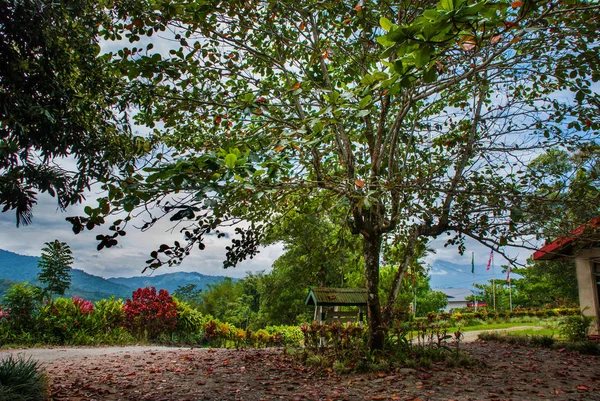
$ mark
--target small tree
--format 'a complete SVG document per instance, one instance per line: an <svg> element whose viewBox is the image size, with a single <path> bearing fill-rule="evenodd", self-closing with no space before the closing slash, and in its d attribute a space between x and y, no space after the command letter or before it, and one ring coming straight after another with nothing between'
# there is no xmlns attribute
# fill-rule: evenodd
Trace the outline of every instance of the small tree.
<svg viewBox="0 0 600 401"><path fill-rule="evenodd" d="M37 266L42 270L38 275L38 279L41 283L46 285L42 292L51 300L53 294L64 295L65 291L70 287L71 281L70 270L74 259L70 248L66 242L62 242L56 240L52 242L46 242L44 248L42 248L42 254Z"/></svg>

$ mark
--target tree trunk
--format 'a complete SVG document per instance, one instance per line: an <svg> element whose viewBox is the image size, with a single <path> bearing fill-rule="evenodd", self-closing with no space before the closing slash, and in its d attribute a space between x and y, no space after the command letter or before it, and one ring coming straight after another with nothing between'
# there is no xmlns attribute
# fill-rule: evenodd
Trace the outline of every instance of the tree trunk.
<svg viewBox="0 0 600 401"><path fill-rule="evenodd" d="M410 265L414 263L415 257L415 249L417 242L418 234L418 230L413 230L410 235L404 253L403 259L399 266L393 281L392 286L388 295L388 301L384 308L382 318L385 322L391 320L393 313L395 304L402 282L405 273Z"/></svg>
<svg viewBox="0 0 600 401"><path fill-rule="evenodd" d="M365 264L366 286L368 297L368 302L367 306L369 325L369 347L371 351L383 349L384 341L384 323L382 317L381 308L378 290L379 288L379 262L382 239L381 234L372 234L363 236L363 253Z"/></svg>

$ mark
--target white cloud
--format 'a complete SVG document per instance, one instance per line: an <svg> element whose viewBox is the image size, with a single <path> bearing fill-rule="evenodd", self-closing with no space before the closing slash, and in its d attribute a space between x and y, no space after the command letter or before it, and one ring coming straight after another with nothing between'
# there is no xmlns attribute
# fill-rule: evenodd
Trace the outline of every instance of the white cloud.
<svg viewBox="0 0 600 401"><path fill-rule="evenodd" d="M67 242L71 247L75 259L73 267L101 277L132 276L140 275L151 252L163 243L171 244L176 240L182 241L182 235L176 230L170 233L170 221L161 222L150 230L144 233L132 227L128 229L126 236L120 237L118 246L100 251L96 250L97 242L95 236L106 231L104 227L75 235L71 229L71 224L65 221L65 217L83 214L84 205L75 205L66 212L57 211L56 200L47 195L41 195L38 204L34 209L33 225L16 228L15 223L14 211L0 213L0 249L31 256L39 256L44 243L56 239ZM171 267L163 266L155 273L164 273L180 271L195 272L212 275L224 275L234 277L244 277L247 272L270 271L273 263L284 251L280 244L261 249L258 255L241 263L236 268L222 269L226 251L225 247L230 243L231 239L209 236L206 240L206 250L194 249L181 265ZM87 197L92 199L97 196Z"/></svg>
<svg viewBox="0 0 600 401"><path fill-rule="evenodd" d="M449 274L447 270L441 269L432 269L429 273L430 275L435 276L444 276Z"/></svg>

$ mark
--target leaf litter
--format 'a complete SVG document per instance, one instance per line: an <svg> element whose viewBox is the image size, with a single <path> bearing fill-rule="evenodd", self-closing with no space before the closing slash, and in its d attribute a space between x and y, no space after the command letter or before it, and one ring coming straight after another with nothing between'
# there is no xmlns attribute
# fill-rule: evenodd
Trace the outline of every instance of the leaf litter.
<svg viewBox="0 0 600 401"><path fill-rule="evenodd" d="M123 355L113 355L56 359L44 364L50 378L51 401L84 401L148 400L155 401L242 400L246 401L289 400L307 401L368 400L423 401L434 400L600 400L600 358L593 356L493 343L478 342L462 346L478 363L472 368L448 368L442 365L433 365L428 369L401 368L386 372L339 374L331 370L319 371L301 365L285 354L282 349L217 349L187 348L158 352L140 352Z"/></svg>

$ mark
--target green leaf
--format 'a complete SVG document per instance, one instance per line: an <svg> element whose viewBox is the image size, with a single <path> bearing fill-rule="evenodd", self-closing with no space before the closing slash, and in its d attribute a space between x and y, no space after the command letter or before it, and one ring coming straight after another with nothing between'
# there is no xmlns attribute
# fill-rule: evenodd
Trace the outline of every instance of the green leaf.
<svg viewBox="0 0 600 401"><path fill-rule="evenodd" d="M423 12L423 16L429 19L433 20L437 20L442 15L436 10L432 9L428 9Z"/></svg>
<svg viewBox="0 0 600 401"><path fill-rule="evenodd" d="M230 153L226 155L224 160L227 167L231 169L235 168L237 157L235 154Z"/></svg>
<svg viewBox="0 0 600 401"><path fill-rule="evenodd" d="M454 10L455 9L455 5L453 0L440 0L440 1L437 5L437 9L440 10L449 12Z"/></svg>
<svg viewBox="0 0 600 401"><path fill-rule="evenodd" d="M312 133L318 134L318 133L322 132L323 128L323 125L321 121L317 121L313 124L312 129Z"/></svg>
<svg viewBox="0 0 600 401"><path fill-rule="evenodd" d="M368 95L366 96L359 101L358 107L361 109L365 108L369 103L371 101L372 97L371 95Z"/></svg>
<svg viewBox="0 0 600 401"><path fill-rule="evenodd" d="M379 23L380 21L380 25L384 30L389 32L393 26L393 25L390 20L384 17L381 17Z"/></svg>
<svg viewBox="0 0 600 401"><path fill-rule="evenodd" d="M127 71L127 75L130 80L132 80L138 77L140 73L140 69L136 68L137 67L132 67Z"/></svg>
<svg viewBox="0 0 600 401"><path fill-rule="evenodd" d="M387 38L387 35L382 35L384 36L380 36L376 39L378 43L385 47L387 47L391 46L395 44L395 42L391 41Z"/></svg>
<svg viewBox="0 0 600 401"><path fill-rule="evenodd" d="M433 53L433 47L428 45L423 47L417 51L413 53L415 60L415 66L418 68L422 67L427 64L429 63L431 56Z"/></svg>
<svg viewBox="0 0 600 401"><path fill-rule="evenodd" d="M427 70L423 76L423 81L426 83L431 83L436 81L437 77L437 70L435 66L436 65L433 66Z"/></svg>

